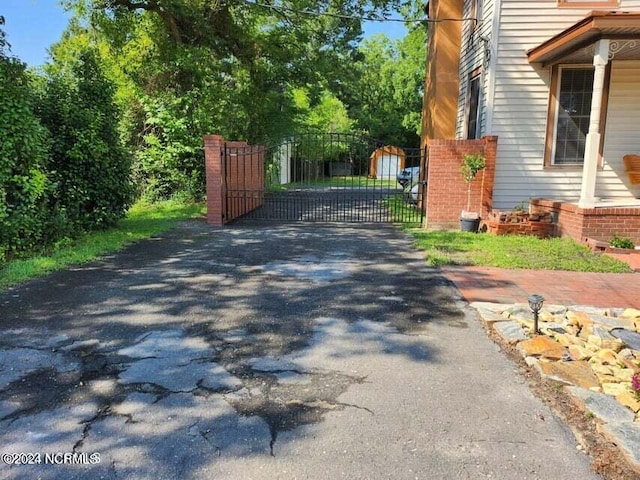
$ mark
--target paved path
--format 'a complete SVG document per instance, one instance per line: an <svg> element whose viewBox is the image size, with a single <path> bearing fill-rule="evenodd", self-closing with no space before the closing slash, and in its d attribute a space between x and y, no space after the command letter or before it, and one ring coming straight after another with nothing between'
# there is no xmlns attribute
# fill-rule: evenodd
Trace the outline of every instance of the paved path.
<svg viewBox="0 0 640 480"><path fill-rule="evenodd" d="M0 444L5 452L36 452L55 464L0 466L0 478L21 479L125 478L130 479L548 479L592 479L587 456L577 451L570 433L531 392L512 364L486 336L474 312L456 300L456 291L438 271L429 269L406 235L388 226L365 229L300 226L211 228L200 222L190 222L162 237L138 244L115 256L29 283L0 296ZM94 461L95 465L69 465L65 461ZM65 456L44 457L54 452L69 453Z"/></svg>
<svg viewBox="0 0 640 480"><path fill-rule="evenodd" d="M606 255L626 263L630 266L632 270L636 272L640 272L640 254L634 253L635 254L607 253Z"/></svg>
<svg viewBox="0 0 640 480"><path fill-rule="evenodd" d="M411 208L407 208L394 212L388 206L389 199L402 194L402 189L382 183L375 185L366 184L360 187L310 187L265 194L263 206L249 213L248 217L257 220L277 220L287 222L303 221L308 222L334 222L351 223L356 222L386 223L400 215L403 222L420 222L421 216L420 212ZM231 202L236 197L237 204L241 206L247 193L241 190L231 192Z"/></svg>
<svg viewBox="0 0 640 480"><path fill-rule="evenodd" d="M532 270L511 270L489 267L446 267L441 270L453 282L468 302L483 301L508 304L513 303L526 303L528 294L537 293L543 295L547 304L572 305L587 305L606 308L613 307L625 308L630 307L640 309L640 273L619 274L605 273L587 273L560 271Z"/></svg>

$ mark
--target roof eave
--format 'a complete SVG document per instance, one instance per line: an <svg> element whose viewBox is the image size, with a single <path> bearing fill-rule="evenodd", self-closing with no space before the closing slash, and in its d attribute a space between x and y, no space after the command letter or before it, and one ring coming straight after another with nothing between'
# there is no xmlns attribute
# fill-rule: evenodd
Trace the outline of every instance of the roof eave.
<svg viewBox="0 0 640 480"><path fill-rule="evenodd" d="M527 51L528 62L547 65L556 63L569 54L603 38L616 35L607 33L608 30L622 27L636 29L640 32L640 13L595 11L580 21L535 47Z"/></svg>

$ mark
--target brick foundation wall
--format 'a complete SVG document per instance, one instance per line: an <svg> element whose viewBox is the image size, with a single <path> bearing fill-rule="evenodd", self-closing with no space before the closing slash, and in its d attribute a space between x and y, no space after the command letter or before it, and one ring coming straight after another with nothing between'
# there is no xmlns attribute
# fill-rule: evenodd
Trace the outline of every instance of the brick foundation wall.
<svg viewBox="0 0 640 480"><path fill-rule="evenodd" d="M497 144L498 137L488 136L477 140L431 140L427 142L428 150L426 228L455 228L459 227L460 212L467 207L467 185L464 181L460 171L464 155L481 153L486 159L486 166L471 183L471 211L479 212L482 218L486 218L492 208L492 202Z"/></svg>
<svg viewBox="0 0 640 480"><path fill-rule="evenodd" d="M591 208L587 209L579 208L577 205L545 199L532 199L531 204L532 213L544 212L554 212L557 216L557 236L569 237L579 242L584 242L587 237L602 241L608 242L615 233L622 237L631 238L635 244L640 244L640 207Z"/></svg>
<svg viewBox="0 0 640 480"><path fill-rule="evenodd" d="M263 205L264 201L264 148L259 146L252 146L244 142L227 142L219 135L204 136L205 148L206 178L207 188L207 222L213 225L221 226Z"/></svg>

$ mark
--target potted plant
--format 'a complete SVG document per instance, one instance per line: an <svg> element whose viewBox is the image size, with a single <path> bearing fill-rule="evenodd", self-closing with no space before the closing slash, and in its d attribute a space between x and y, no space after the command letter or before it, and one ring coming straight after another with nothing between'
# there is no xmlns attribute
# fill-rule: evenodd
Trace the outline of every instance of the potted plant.
<svg viewBox="0 0 640 480"><path fill-rule="evenodd" d="M460 170L464 180L467 184L467 204L466 209L461 212L460 220L461 230L469 232L477 232L480 221L480 216L478 212L471 212L471 183L475 178L478 172L484 169L486 165L486 160L481 154L477 153L478 154L468 154L463 157L463 162Z"/></svg>

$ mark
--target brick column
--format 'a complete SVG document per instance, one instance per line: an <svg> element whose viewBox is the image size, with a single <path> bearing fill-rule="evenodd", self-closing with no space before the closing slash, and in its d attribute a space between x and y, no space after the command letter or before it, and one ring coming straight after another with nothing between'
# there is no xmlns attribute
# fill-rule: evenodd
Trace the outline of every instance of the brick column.
<svg viewBox="0 0 640 480"><path fill-rule="evenodd" d="M218 135L208 135L204 137L206 180L207 204L207 223L217 226L222 226L225 222L225 207L226 195L224 177L225 172L221 150L223 143L223 138Z"/></svg>

